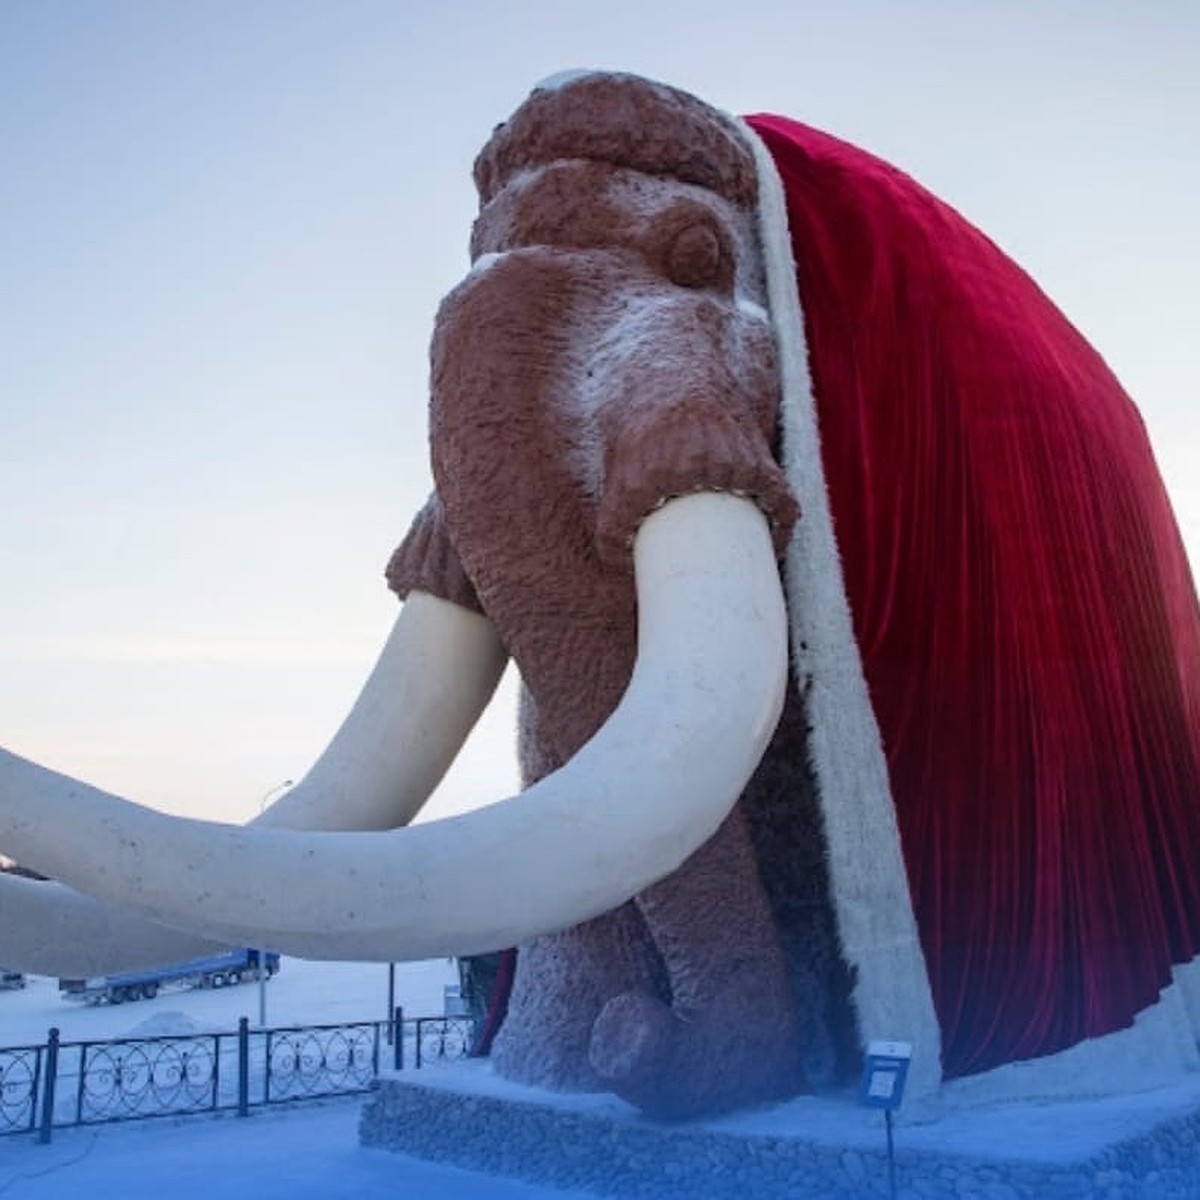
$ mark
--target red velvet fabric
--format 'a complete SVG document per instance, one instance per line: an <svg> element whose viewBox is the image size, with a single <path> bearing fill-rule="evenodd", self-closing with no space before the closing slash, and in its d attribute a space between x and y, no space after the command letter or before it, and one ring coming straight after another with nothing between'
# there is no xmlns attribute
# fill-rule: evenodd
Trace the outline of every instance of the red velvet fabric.
<svg viewBox="0 0 1200 1200"><path fill-rule="evenodd" d="M493 1043L507 1015L515 975L516 961L518 952L516 948L508 948L500 952L500 961L490 994L486 1002L484 1026L478 1033L470 1052L470 1057L486 1057L490 1054Z"/></svg>
<svg viewBox="0 0 1200 1200"><path fill-rule="evenodd" d="M952 1077L1051 1052L1127 1025L1169 980L1170 967L1200 953L1200 614L1186 559L1138 412L1102 360L1024 272L963 218L900 172L858 149L785 118L749 118L776 160L785 188L822 440L822 456L858 644L884 742L911 890L942 1032L944 1072Z"/></svg>

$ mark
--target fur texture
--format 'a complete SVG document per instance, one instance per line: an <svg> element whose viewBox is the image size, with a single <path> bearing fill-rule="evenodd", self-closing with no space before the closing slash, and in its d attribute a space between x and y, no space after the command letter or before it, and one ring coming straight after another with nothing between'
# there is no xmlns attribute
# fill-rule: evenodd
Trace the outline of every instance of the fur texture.
<svg viewBox="0 0 1200 1200"><path fill-rule="evenodd" d="M612 1087L659 1116L693 1115L846 1080L865 1038L911 1040L910 1098L934 1095L945 1071L979 1096L1052 1094L1106 1064L1113 1089L1157 1083L1195 1065L1196 962L1200 962L1200 757L1194 680L1200 665L1200 610L1136 410L1096 354L1019 268L957 214L887 164L817 131L769 116L742 125L687 95L631 76L595 75L538 90L492 138L475 165L483 205L472 236L473 270L441 307L433 348L432 453L438 493L391 564L393 587L427 589L476 606L493 621L522 671L521 759L528 782L562 766L613 711L633 670L637 622L629 545L646 514L676 495L705 488L753 497L772 525L789 600L794 687L773 742L724 827L679 870L615 913L521 949L509 1017L494 1048L500 1070L549 1087Z"/></svg>
<svg viewBox="0 0 1200 1200"><path fill-rule="evenodd" d="M477 267L441 306L433 348L432 447L439 508L425 514L390 566L398 591L459 580L437 543L451 544L480 606L496 625L522 671L521 761L529 783L566 762L613 710L632 673L637 625L629 544L643 517L673 495L702 488L752 495L772 522L781 554L796 520L796 503L777 462L778 374L756 232L757 174L749 143L736 123L688 96L626 77L600 77L533 98L485 149L476 168L484 203L471 240ZM492 1050L500 1072L543 1087L615 1089L653 1114L676 1118L786 1095L811 1082L831 1086L853 1065L856 1050L846 968L838 956L815 805L783 803L788 784L806 787L784 764L805 756L783 738L722 830L682 868L612 915L521 948L507 1017ZM806 857L788 859L786 840L799 837L813 848ZM782 729L791 737L804 729L794 701ZM786 945L776 925L780 914L801 923Z"/></svg>

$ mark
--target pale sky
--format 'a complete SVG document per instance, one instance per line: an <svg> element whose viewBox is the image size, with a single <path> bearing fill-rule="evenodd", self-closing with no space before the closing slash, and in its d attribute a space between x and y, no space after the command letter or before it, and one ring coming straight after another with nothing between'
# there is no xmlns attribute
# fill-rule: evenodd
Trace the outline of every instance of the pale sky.
<svg viewBox="0 0 1200 1200"><path fill-rule="evenodd" d="M820 1L442 3L356 0L4 0L0 7L0 745L158 807L223 820L246 820L281 781L302 775L350 706L396 613L381 568L430 487L426 438L426 348L436 303L466 269L475 151L536 81L568 67L634 70L684 87L733 112L776 111L879 152L956 206L1026 267L1099 349L1141 406L1193 561L1200 564L1200 233L1200 7L1188 0L1113 3ZM514 782L511 687L431 806L442 813L502 796Z"/></svg>

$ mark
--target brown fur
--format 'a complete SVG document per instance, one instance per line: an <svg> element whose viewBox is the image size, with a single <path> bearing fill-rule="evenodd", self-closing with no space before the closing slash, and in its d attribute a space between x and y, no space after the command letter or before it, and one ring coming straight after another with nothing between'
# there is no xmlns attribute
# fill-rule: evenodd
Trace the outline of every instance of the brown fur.
<svg viewBox="0 0 1200 1200"><path fill-rule="evenodd" d="M637 621L630 543L646 513L682 490L725 490L753 496L771 521L781 551L796 517L796 504L774 459L779 385L770 329L753 307L765 303L754 226L755 175L751 154L732 122L688 96L629 77L605 76L534 94L482 151L475 170L484 204L471 241L477 266L439 311L433 347L432 449L438 497L390 564L393 587L434 590L479 607L493 620L522 673L521 763L528 783L563 765L603 723L625 691L635 658ZM809 915L822 949L814 981L787 956L775 921L804 891L779 864L776 807L744 800L715 836L678 871L608 916L522 947L507 1019L492 1052L502 1074L544 1087L613 1089L653 1114L674 1118L787 1095L802 1086L802 1062L817 1064L843 1055L826 1009L845 991L830 985L830 964L839 964L828 906ZM821 839L807 816L799 835Z"/></svg>
<svg viewBox="0 0 1200 1200"><path fill-rule="evenodd" d="M753 164L733 123L707 105L684 92L632 76L597 73L574 80L568 87L537 90L494 134L476 160L474 174L482 203L486 205L518 172L559 160L590 159L692 184L722 196L743 208L752 209L757 199L757 177Z"/></svg>

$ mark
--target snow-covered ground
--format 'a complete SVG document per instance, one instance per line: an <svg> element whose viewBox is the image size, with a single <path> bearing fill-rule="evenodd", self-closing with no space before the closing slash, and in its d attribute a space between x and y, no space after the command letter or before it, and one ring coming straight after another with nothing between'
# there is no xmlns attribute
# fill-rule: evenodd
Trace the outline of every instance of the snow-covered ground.
<svg viewBox="0 0 1200 1200"><path fill-rule="evenodd" d="M244 1120L229 1113L55 1130L50 1146L38 1146L29 1134L0 1137L0 1199L41 1200L136 1200L238 1198L302 1200L404 1198L408 1200L563 1200L584 1195L439 1166L358 1144L358 1124L364 1098L355 1096L255 1110ZM1199 1078L1162 1092L1116 1099L996 1107L902 1127L896 1132L901 1150L1054 1162L1087 1159L1106 1144L1144 1134L1160 1122L1195 1112L1200 1101ZM241 1015L258 1024L259 991L255 983L213 991L164 991L156 1000L92 1008L60 999L55 981L34 977L24 991L0 992L0 1047L42 1043L50 1026L59 1027L64 1042L186 1030L232 1031ZM288 959L266 989L268 1026L383 1020L387 1007L387 967L379 964L316 964ZM878 1115L854 1107L802 1098L774 1109L707 1122L713 1130L786 1138L800 1131L817 1143L868 1150L883 1138ZM445 985L457 981L451 961L397 965L396 1000L410 1017L442 1014ZM553 1102L571 1110L622 1106L612 1097L558 1098ZM428 1073L426 1081L455 1089L467 1064ZM470 1084L476 1094L499 1094L516 1087L485 1075Z"/></svg>
<svg viewBox="0 0 1200 1200"><path fill-rule="evenodd" d="M92 1006L60 997L56 980L32 976L24 990L0 993L0 1047L43 1043L51 1026L58 1027L62 1041L115 1038L156 1031L143 1027L152 1019L158 1032L171 1033L164 1018L179 1013L182 1026L208 1032L236 1029L239 1017L246 1016L254 1027L258 1024L260 1001L258 985L253 983L213 990L164 989L154 1001ZM265 985L266 1025L273 1027L388 1019L388 969L385 964L317 963L284 958L280 972ZM442 1015L445 985L458 982L451 959L396 965L395 999L409 1017Z"/></svg>
<svg viewBox="0 0 1200 1200"><path fill-rule="evenodd" d="M0 1140L0 1195L18 1200L184 1200L342 1200L543 1200L567 1200L571 1193L482 1176L448 1167L439 1167L385 1151L359 1147L357 1129L362 1097L348 1097L300 1107L258 1110L247 1119L202 1117L58 1131L49 1146L38 1146L25 1137Z"/></svg>
<svg viewBox="0 0 1200 1200"><path fill-rule="evenodd" d="M51 1145L39 1147L29 1135L0 1137L0 1197L27 1200L108 1200L240 1198L302 1200L404 1196L406 1200L534 1200L539 1197L564 1197L567 1193L474 1175L359 1146L357 1132L361 1095L293 1107L257 1109L246 1120L230 1115L154 1119L123 1124L56 1130ZM44 1043L49 1027L58 1027L63 1041L110 1038L169 1030L172 1025L209 1031L234 1030L241 1015L258 1024L259 994L256 984L206 991L164 991L154 1000L94 1008L60 998L55 980L32 977L24 991L0 992L0 1047ZM388 996L387 966L377 964L317 964L288 959L266 987L267 1025L277 1026L385 1019ZM396 1000L410 1016L441 1015L444 985L457 981L453 964L441 960L396 967Z"/></svg>

